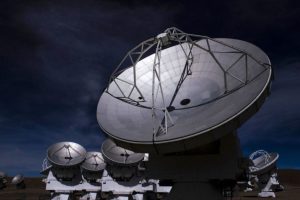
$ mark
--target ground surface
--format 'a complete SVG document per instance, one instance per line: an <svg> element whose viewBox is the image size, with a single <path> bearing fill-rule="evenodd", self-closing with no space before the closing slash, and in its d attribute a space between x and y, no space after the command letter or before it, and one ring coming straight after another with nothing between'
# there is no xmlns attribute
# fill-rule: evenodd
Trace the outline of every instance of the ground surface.
<svg viewBox="0 0 300 200"><path fill-rule="evenodd" d="M43 200L50 199L46 197L49 197L48 192L45 191L45 185L42 181L42 178L25 178L26 189L16 189L16 187L15 186L10 184L11 180L9 177L7 187L0 190L0 200Z"/></svg>
<svg viewBox="0 0 300 200"><path fill-rule="evenodd" d="M0 200L49 200L49 193L45 189L45 184L43 183L41 178L26 178L25 181L26 185L26 189L18 190L12 185L8 184L6 188L0 190ZM276 200L300 200L300 170L279 170L279 177L280 181L285 187L285 191L280 192L276 193L277 197ZM232 199L234 200L254 200L265 199L257 197L257 191L252 192L246 193L241 192L235 194L238 195ZM11 179L8 179L9 183Z"/></svg>

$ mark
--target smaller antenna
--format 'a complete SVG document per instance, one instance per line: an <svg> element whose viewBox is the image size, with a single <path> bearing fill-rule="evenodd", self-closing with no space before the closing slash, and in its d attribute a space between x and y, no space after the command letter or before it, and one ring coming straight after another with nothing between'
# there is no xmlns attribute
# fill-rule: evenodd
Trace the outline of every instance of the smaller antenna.
<svg viewBox="0 0 300 200"><path fill-rule="evenodd" d="M19 175L14 176L11 182L13 185L16 185L16 189L25 189L26 186L24 182L24 176L21 174L17 174Z"/></svg>
<svg viewBox="0 0 300 200"><path fill-rule="evenodd" d="M106 167L106 164L102 155L100 152L88 152L85 160L81 166L82 172L83 177L90 182L94 182L98 180L96 179L101 179L103 172Z"/></svg>
<svg viewBox="0 0 300 200"><path fill-rule="evenodd" d="M96 172L103 171L105 169L106 165L106 164L102 155L100 152L88 152L85 160L81 166L82 169L89 171Z"/></svg>
<svg viewBox="0 0 300 200"><path fill-rule="evenodd" d="M144 154L142 153L136 153L134 152L118 146L110 139L106 139L103 143L101 147L101 150L104 157L108 162L114 165L121 165L125 166L132 165L136 165L144 159Z"/></svg>
<svg viewBox="0 0 300 200"><path fill-rule="evenodd" d="M251 180L257 182L261 191L258 194L259 197L273 197L275 198L274 188L282 188L283 190L283 186L279 184L277 176L276 160L277 161L279 157L279 153L268 153L267 151L263 150L259 150L254 152L249 156L250 163L249 170L249 179L251 183Z"/></svg>
<svg viewBox="0 0 300 200"><path fill-rule="evenodd" d="M57 166L65 167L69 167L78 165L84 161L86 154L86 150L80 145L76 143L72 142L60 142L54 144L48 148L47 154L47 158L50 163Z"/></svg>
<svg viewBox="0 0 300 200"><path fill-rule="evenodd" d="M6 179L7 176L4 172L0 171L0 190L6 187L7 180Z"/></svg>
<svg viewBox="0 0 300 200"><path fill-rule="evenodd" d="M254 152L249 156L249 158L252 162L252 164L249 168L250 172L250 174L257 175L262 174L270 170L275 167L276 161L278 160L279 156L279 154L277 153L269 153L263 150L259 150Z"/></svg>

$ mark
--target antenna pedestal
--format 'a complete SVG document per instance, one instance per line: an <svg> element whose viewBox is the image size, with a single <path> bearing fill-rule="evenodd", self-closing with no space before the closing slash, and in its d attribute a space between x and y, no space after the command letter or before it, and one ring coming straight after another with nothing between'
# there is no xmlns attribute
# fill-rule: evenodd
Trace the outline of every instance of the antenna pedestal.
<svg viewBox="0 0 300 200"><path fill-rule="evenodd" d="M60 198L61 195L67 200L69 199L65 196L69 196L71 194L76 191L85 191L88 193L84 196L88 195L90 200L93 200L97 198L90 198L95 194L97 194L100 190L101 192L101 186L100 182L96 182L90 183L84 179L82 177L80 171L77 174L72 180L66 181L58 180L53 174L51 170L50 170L46 179L45 178L46 186L46 190L49 191L54 191L53 195L54 195L51 200L55 200Z"/></svg>
<svg viewBox="0 0 300 200"><path fill-rule="evenodd" d="M0 171L0 191L1 189L6 187L7 180L6 179L6 174L4 172Z"/></svg>
<svg viewBox="0 0 300 200"><path fill-rule="evenodd" d="M16 184L16 189L25 189L26 187L25 183L24 182L23 180L21 183Z"/></svg>
<svg viewBox="0 0 300 200"><path fill-rule="evenodd" d="M274 192L274 188L277 186L279 186L279 183L277 179L277 173L275 173L275 172L270 175L271 174L266 174L258 176L258 183L259 187L261 190L262 191L258 193L259 198L260 197L273 197L275 198L276 196Z"/></svg>
<svg viewBox="0 0 300 200"><path fill-rule="evenodd" d="M173 187L171 193L167 196L167 200L173 200L192 199L202 199L222 200L224 199L221 194L220 190L212 185L207 183L195 182L190 182L186 183L180 182L182 183L176 183Z"/></svg>
<svg viewBox="0 0 300 200"><path fill-rule="evenodd" d="M70 200L69 196L71 195L67 194L56 194L58 195L53 195L55 196L51 197L51 200Z"/></svg>
<svg viewBox="0 0 300 200"><path fill-rule="evenodd" d="M7 183L6 179L0 179L0 191L1 189L6 187L6 183Z"/></svg>
<svg viewBox="0 0 300 200"><path fill-rule="evenodd" d="M88 193L84 195L79 199L81 200L96 200L97 196L97 193L95 192L91 192L89 193Z"/></svg>
<svg viewBox="0 0 300 200"><path fill-rule="evenodd" d="M168 199L193 199L193 197L208 199L222 199L223 197L222 190L229 187L223 183L234 181L241 172L239 168L239 160L241 156L239 141L235 132L234 133L228 134L221 139L206 147L207 149L195 149L194 151L184 152L180 154L163 155L159 156L151 154L149 161L146 166L147 177L156 178L163 182L169 181L173 187L170 194L168 195Z"/></svg>

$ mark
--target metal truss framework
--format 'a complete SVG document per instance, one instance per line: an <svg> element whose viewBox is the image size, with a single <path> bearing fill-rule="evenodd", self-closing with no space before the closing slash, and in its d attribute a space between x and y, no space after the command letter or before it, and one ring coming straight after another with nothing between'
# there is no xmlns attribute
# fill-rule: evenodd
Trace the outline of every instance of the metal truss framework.
<svg viewBox="0 0 300 200"><path fill-rule="evenodd" d="M210 55L222 71L224 76L224 84L225 90L224 94L214 99L204 103L201 103L193 107L204 105L229 94L250 83L271 67L270 64L262 63L251 55L243 50L206 36L191 34L186 33L174 27L172 27L167 29L156 37L144 41L129 51L114 71L109 80L109 84L105 91L107 93L115 98L132 105L152 110L153 128L153 139L168 132L168 128L174 125L170 112L176 109L172 105L179 90L182 84L188 76L192 74L191 66L192 66L194 58L192 51L193 48L199 48ZM180 46L186 58L184 66L179 80L170 102L165 102L165 97L162 85L161 76L161 52L164 47L169 47L170 43ZM152 102L151 107L142 103L146 101L142 92L137 85L136 66L138 62L150 54L154 54L154 57L152 69ZM228 67L223 66L216 56L217 53L233 53L240 54L237 60ZM246 78L243 80L228 71L237 64L241 59L245 59L245 68ZM263 68L262 72L253 78L250 79L248 75L248 60L251 59ZM131 67L133 68L133 81L129 82L118 77L122 72ZM211 44L213 42L218 43L232 49L232 51L221 52L211 50ZM228 89L228 76L240 82L240 86L233 89ZM118 96L110 92L110 83L114 82L120 92L121 96ZM128 95L124 93L117 81L120 81L128 85L131 89ZM155 93L159 93L161 96L163 107L158 107L155 101ZM134 90L139 95L138 99L134 99L131 97ZM205 40L207 46L202 46L197 43L200 40ZM164 116L162 120L158 117L159 112L163 112ZM188 49L183 48L183 44L187 45ZM190 108L192 106L184 108ZM155 125L158 123L158 127Z"/></svg>

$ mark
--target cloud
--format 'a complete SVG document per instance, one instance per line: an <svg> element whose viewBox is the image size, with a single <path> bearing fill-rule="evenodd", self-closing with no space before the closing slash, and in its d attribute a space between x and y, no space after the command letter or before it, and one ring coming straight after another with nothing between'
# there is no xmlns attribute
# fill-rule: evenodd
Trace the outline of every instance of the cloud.
<svg viewBox="0 0 300 200"><path fill-rule="evenodd" d="M62 126L73 123L80 124L84 127L91 124L91 120L95 118L96 106L99 97L107 82L109 75L127 50L132 47L132 43L139 37L143 38L150 32L157 32L174 12L165 13L165 8L156 8L142 5L132 8L122 6L115 3L89 1L86 5L76 1L72 4L45 2L20 5L18 16L11 19L19 26L15 27L17 32L25 32L29 34L16 44L19 50L7 56L7 77L3 80L10 85L2 88L6 96L2 102L2 109L11 119L18 120L26 116L26 120L34 120L42 124L53 123L58 126ZM25 46L20 45L25 41L35 41ZM139 34L132 34L135 30L139 30ZM20 56L24 53L31 56L26 57ZM11 65L14 71L9 70ZM18 77L12 80L11 76Z"/></svg>
<svg viewBox="0 0 300 200"><path fill-rule="evenodd" d="M3 162L0 163L0 169L7 169L9 173L36 171L36 175L39 170L48 146L58 141L73 141L79 143L89 150L99 151L101 144L105 137L100 128L96 119L96 106L102 91L106 85L110 74L115 67L128 50L146 38L151 37L166 28L165 26L176 12L176 8L167 12L172 6L167 7L163 6L158 8L151 5L143 5L125 6L117 2L83 1L38 1L40 2L16 3L3 3L4 22L0 25L5 27L1 39L2 45L0 49L1 55L1 84L0 91L2 95L0 103L1 114L0 123L0 156Z"/></svg>

